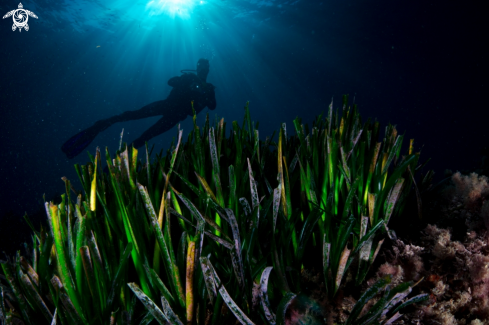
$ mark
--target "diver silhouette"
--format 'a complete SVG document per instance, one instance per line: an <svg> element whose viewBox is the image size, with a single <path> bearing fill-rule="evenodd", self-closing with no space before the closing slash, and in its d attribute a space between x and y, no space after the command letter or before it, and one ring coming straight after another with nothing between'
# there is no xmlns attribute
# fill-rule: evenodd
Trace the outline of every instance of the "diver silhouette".
<svg viewBox="0 0 489 325"><path fill-rule="evenodd" d="M209 61L205 59L199 59L197 66L197 70L182 70L183 75L171 78L167 84L173 87L167 99L154 102L134 111L127 111L121 114L105 119L97 121L94 125L76 134L63 144L61 148L68 158L72 159L82 152L93 141L97 135L115 123L146 118L154 116L162 115L161 119L148 129L138 138L133 143L135 149L143 146L145 142L169 130L179 122L185 120L188 115L193 116L191 100L193 102L193 106L197 114L206 107L212 110L216 109L215 88L212 84L206 82L207 76L209 72ZM191 72L196 71L196 74Z"/></svg>

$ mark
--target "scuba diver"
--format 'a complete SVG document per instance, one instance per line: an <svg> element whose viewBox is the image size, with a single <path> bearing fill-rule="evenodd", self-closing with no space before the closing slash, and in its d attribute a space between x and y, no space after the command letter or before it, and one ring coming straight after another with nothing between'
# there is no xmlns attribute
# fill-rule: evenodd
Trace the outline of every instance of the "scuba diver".
<svg viewBox="0 0 489 325"><path fill-rule="evenodd" d="M209 72L209 61L205 59L199 59L196 70L181 70L183 75L171 78L167 84L173 87L167 99L154 102L134 111L127 111L121 114L105 119L97 121L94 125L76 134L63 144L61 148L68 158L72 159L82 152L95 138L98 134L106 129L113 124L125 121L141 119L154 116L162 115L162 118L158 121L133 142L133 146L136 148L143 146L145 142L169 130L179 122L185 120L188 115L193 116L191 101L197 114L207 107L212 110L216 109L215 88L212 84L206 82L207 76Z"/></svg>

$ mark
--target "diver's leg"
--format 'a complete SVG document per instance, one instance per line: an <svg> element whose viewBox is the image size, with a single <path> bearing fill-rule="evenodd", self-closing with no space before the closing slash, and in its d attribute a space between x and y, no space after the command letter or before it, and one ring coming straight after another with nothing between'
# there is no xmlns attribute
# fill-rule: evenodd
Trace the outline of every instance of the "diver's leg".
<svg viewBox="0 0 489 325"><path fill-rule="evenodd" d="M146 141L148 141L153 138L167 131L173 127L179 122L185 120L186 116L180 116L180 117L176 114L172 115L167 115L163 117L147 130L138 138L133 142L134 148L138 148L144 145Z"/></svg>
<svg viewBox="0 0 489 325"><path fill-rule="evenodd" d="M138 110L132 111L127 111L121 114L112 117L108 120L114 121L114 123L145 118L159 115L163 115L163 111L167 104L167 100L159 100L161 101L156 101L145 106Z"/></svg>
<svg viewBox="0 0 489 325"><path fill-rule="evenodd" d="M62 145L62 151L66 154L69 159L73 158L83 151L84 149L88 147L98 134L106 129L113 124L119 122L131 120L141 119L143 118L166 114L164 112L168 106L167 100L160 100L147 105L140 109L135 111L127 111L119 115L117 115L107 119L97 121L94 125L78 133L72 137Z"/></svg>
<svg viewBox="0 0 489 325"><path fill-rule="evenodd" d="M107 119L100 120L95 123L93 127L99 128L99 132L104 130L110 126L115 123L146 118L161 115L163 114L164 107L167 107L166 100L159 100L161 101L156 101L145 106L138 110L131 111L127 111L121 114L113 116Z"/></svg>

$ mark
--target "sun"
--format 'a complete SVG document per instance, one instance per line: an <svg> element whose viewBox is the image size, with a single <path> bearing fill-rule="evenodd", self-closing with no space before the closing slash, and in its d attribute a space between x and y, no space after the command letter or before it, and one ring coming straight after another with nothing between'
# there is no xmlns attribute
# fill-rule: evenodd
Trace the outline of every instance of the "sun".
<svg viewBox="0 0 489 325"><path fill-rule="evenodd" d="M190 14L196 2L195 0L152 0L147 3L146 8L148 10L150 10L150 15L155 15L166 14L172 17L190 18Z"/></svg>

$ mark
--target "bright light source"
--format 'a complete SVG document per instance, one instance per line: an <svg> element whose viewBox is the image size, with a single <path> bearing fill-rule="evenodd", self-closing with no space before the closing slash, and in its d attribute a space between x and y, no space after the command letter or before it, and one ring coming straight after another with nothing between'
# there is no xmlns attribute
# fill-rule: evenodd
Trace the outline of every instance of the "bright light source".
<svg viewBox="0 0 489 325"><path fill-rule="evenodd" d="M172 17L178 16L182 18L190 18L190 14L194 6L194 0L152 0L147 3L146 9L150 11L150 15L160 15L164 13Z"/></svg>

